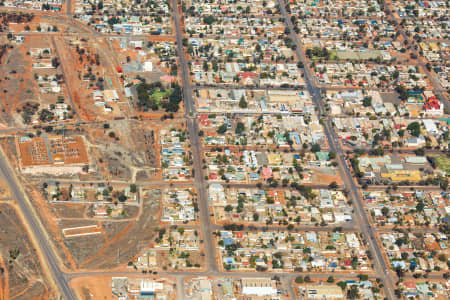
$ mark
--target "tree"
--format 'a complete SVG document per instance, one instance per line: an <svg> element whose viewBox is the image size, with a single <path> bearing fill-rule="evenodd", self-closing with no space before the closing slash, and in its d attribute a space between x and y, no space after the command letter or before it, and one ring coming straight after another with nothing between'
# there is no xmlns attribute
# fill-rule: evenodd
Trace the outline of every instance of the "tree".
<svg viewBox="0 0 450 300"><path fill-rule="evenodd" d="M329 159L331 160L336 158L336 153L331 151L330 153L329 151Z"/></svg>
<svg viewBox="0 0 450 300"><path fill-rule="evenodd" d="M368 279L368 275L366 274L361 274L357 276L359 277L361 281L367 281Z"/></svg>
<svg viewBox="0 0 450 300"><path fill-rule="evenodd" d="M387 216L389 213L389 208L385 206L384 206L381 211L384 216Z"/></svg>
<svg viewBox="0 0 450 300"><path fill-rule="evenodd" d="M206 16L203 18L203 22L209 25L211 25L215 20L214 16Z"/></svg>
<svg viewBox="0 0 450 300"><path fill-rule="evenodd" d="M407 88L406 90L405 86L401 85L397 87L396 90L399 94L401 99L404 100L406 100L408 97Z"/></svg>
<svg viewBox="0 0 450 300"><path fill-rule="evenodd" d="M364 97L363 101L363 105L364 107L368 107L372 105L372 97L368 96L367 96L365 97Z"/></svg>
<svg viewBox="0 0 450 300"><path fill-rule="evenodd" d="M392 74L393 79L398 79L399 75L400 74L398 70L395 70Z"/></svg>
<svg viewBox="0 0 450 300"><path fill-rule="evenodd" d="M378 156L383 156L384 154L384 149L380 146L376 148L371 151L373 155Z"/></svg>
<svg viewBox="0 0 450 300"><path fill-rule="evenodd" d="M226 132L227 130L227 126L226 124L222 124L217 130L217 133L222 134Z"/></svg>
<svg viewBox="0 0 450 300"><path fill-rule="evenodd" d="M117 17L111 17L113 18L108 19L107 23L108 21L108 23L111 27L115 24L116 24L120 23L120 19Z"/></svg>
<svg viewBox="0 0 450 300"><path fill-rule="evenodd" d="M420 148L415 150L414 153L418 156L423 156L425 155L425 151L424 147L422 147Z"/></svg>
<svg viewBox="0 0 450 300"><path fill-rule="evenodd" d="M122 195L119 195L118 199L120 202L124 202L128 199L127 198L124 194L120 194Z"/></svg>
<svg viewBox="0 0 450 300"><path fill-rule="evenodd" d="M440 254L438 257L438 259L442 262L446 262L447 260L445 254Z"/></svg>
<svg viewBox="0 0 450 300"><path fill-rule="evenodd" d="M218 72L219 69L217 60L213 60L212 63L213 70L214 72Z"/></svg>
<svg viewBox="0 0 450 300"><path fill-rule="evenodd" d="M321 151L321 147L320 144L316 144L318 143L314 144L313 144L311 148L311 152L316 153L314 152L319 152Z"/></svg>
<svg viewBox="0 0 450 300"><path fill-rule="evenodd" d="M56 68L58 67L60 63L59 62L59 61L57 57L53 57L55 58L52 58L51 62L53 67Z"/></svg>
<svg viewBox="0 0 450 300"><path fill-rule="evenodd" d="M327 280L328 283L333 283L334 281L334 277L333 276L329 276Z"/></svg>
<svg viewBox="0 0 450 300"><path fill-rule="evenodd" d="M227 212L232 212L233 211L233 207L230 205L226 205L228 206L225 206L224 210Z"/></svg>
<svg viewBox="0 0 450 300"><path fill-rule="evenodd" d="M242 108L247 108L248 106L247 102L246 101L244 96L242 96L239 102L239 107Z"/></svg>
<svg viewBox="0 0 450 300"><path fill-rule="evenodd" d="M444 191L446 191L448 187L448 185L449 183L447 178L445 177L441 177L439 178L439 182L440 188Z"/></svg>
<svg viewBox="0 0 450 300"><path fill-rule="evenodd" d="M328 185L328 188L331 189L336 190L338 188L338 184L334 181Z"/></svg>
<svg viewBox="0 0 450 300"><path fill-rule="evenodd" d="M347 283L343 281L340 281L336 284L343 290L345 290L347 285Z"/></svg>
<svg viewBox="0 0 450 300"><path fill-rule="evenodd" d="M356 285L352 285L348 291L347 295L349 299L358 299L359 297L359 293L358 286Z"/></svg>
<svg viewBox="0 0 450 300"><path fill-rule="evenodd" d="M295 278L295 282L298 284L303 284L304 282L303 276L298 276Z"/></svg>
<svg viewBox="0 0 450 300"><path fill-rule="evenodd" d="M423 211L425 206L423 201L419 201L417 205L416 204L416 209L418 212L422 212Z"/></svg>
<svg viewBox="0 0 450 300"><path fill-rule="evenodd" d="M12 260L16 260L20 253L20 250L18 248L14 248L16 249L9 250L10 257Z"/></svg>
<svg viewBox="0 0 450 300"><path fill-rule="evenodd" d="M241 135L243 131L244 132L245 130L245 126L242 122L238 122L236 126L235 132L237 135Z"/></svg>
<svg viewBox="0 0 450 300"><path fill-rule="evenodd" d="M52 121L54 118L54 113L46 109L42 109L39 113L39 118L41 122L46 123Z"/></svg>
<svg viewBox="0 0 450 300"><path fill-rule="evenodd" d="M419 137L420 135L420 124L417 122L412 122L407 126L407 130L409 130L411 135L416 136L414 137Z"/></svg>
<svg viewBox="0 0 450 300"><path fill-rule="evenodd" d="M131 184L130 187L130 192L132 193L136 193L137 189L136 184Z"/></svg>

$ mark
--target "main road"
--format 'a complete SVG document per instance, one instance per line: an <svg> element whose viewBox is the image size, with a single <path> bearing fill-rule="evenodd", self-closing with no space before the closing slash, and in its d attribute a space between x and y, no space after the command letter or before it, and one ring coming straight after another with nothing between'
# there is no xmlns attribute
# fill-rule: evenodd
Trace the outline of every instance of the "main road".
<svg viewBox="0 0 450 300"><path fill-rule="evenodd" d="M36 247L39 247L44 257L44 261L40 263L47 265L55 283L59 289L64 300L75 300L76 298L73 292L69 286L64 273L61 270L59 266L58 260L42 227L39 220L32 207L21 185L15 175L15 173L10 166L4 153L1 149L0 152L0 176L2 176L8 184L12 195L16 200L32 232L31 233L37 243Z"/></svg>
<svg viewBox="0 0 450 300"><path fill-rule="evenodd" d="M202 170L201 145L198 126L195 117L195 112L193 94L189 76L189 70L186 57L183 46L183 33L181 27L181 20L178 7L177 0L172 0L172 9L176 33L177 53L179 58L179 62L181 66L181 75L186 116L187 125L190 141L190 146L192 154L195 183L199 198L199 208L200 222L203 235L204 247L206 252L207 268L210 272L216 272L218 271L214 241L212 233L213 229L210 214L207 191L207 185L204 178Z"/></svg>
<svg viewBox="0 0 450 300"><path fill-rule="evenodd" d="M331 120L327 118L325 124L324 129L329 145L331 151L335 152L343 180L353 199L353 203L355 210L355 220L360 226L361 231L364 235L369 248L373 254L375 268L378 277L384 279L384 289L388 299L395 299L393 292L394 290L393 281L388 270L389 266L386 265L380 247L375 238L375 232L370 223L363 207L363 202L358 188L355 183L345 158L343 149L338 142L338 137L331 124ZM285 0L279 0L280 9L285 21L286 26L289 30L290 37L296 46L296 54L298 59L304 64L305 78L306 85L312 97L315 104L318 107L319 117L326 113L321 95L321 91L315 83L314 76L308 66L306 57L304 53L302 45L294 30L289 14L287 13Z"/></svg>

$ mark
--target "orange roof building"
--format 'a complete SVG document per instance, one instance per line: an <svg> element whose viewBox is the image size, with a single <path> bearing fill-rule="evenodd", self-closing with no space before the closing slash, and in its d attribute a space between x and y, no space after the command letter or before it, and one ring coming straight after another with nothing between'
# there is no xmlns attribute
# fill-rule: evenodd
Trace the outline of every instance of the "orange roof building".
<svg viewBox="0 0 450 300"><path fill-rule="evenodd" d="M26 137L20 137L16 139L16 146L18 150L21 171L25 173L54 173L81 172L81 167L89 163L88 155L83 136L41 136L32 138Z"/></svg>

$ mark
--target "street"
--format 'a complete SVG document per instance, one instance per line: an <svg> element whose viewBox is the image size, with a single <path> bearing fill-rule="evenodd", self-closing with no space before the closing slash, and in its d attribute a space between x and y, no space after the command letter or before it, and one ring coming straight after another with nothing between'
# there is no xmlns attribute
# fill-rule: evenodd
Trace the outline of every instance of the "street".
<svg viewBox="0 0 450 300"><path fill-rule="evenodd" d="M182 187L191 186L197 191L199 224L185 226L185 228L200 229L203 237L202 247L204 251L205 271L166 271L158 272L158 276L168 276L176 278L178 299L185 300L184 281L191 276L205 276L238 278L261 277L279 277L282 284L291 299L296 299L293 282L298 275L305 275L325 281L331 274L338 279L356 280L358 272L315 273L297 272L245 272L241 271L231 272L222 271L221 261L218 254L213 232L223 230L224 226L213 224L212 211L208 195L208 181L205 177L202 155L202 141L199 133L198 114L195 107L194 91L203 88L217 88L217 86L195 85L191 83L189 63L183 43L184 35L178 0L171 0L171 8L174 25L174 35L156 37L175 40L185 113L178 113L186 123L193 165L192 169L194 182L171 182L160 179L149 182L135 182L138 187ZM376 277L382 279L385 296L391 300L397 299L394 293L397 278L384 258L384 252L377 241L376 234L384 231L372 226L364 207L363 199L346 160L346 153L334 128L332 120L326 113L325 104L322 96L323 88L317 84L315 75L308 66L308 62L301 42L295 31L286 7L286 0L279 0L278 3L290 38L296 46L295 51L297 62L303 63L305 85L317 109L318 118L324 120L323 127L330 151L335 153L339 171L343 181L339 188L347 190L354 209L353 220L340 226L310 226L297 224L292 231L332 232L336 231L361 232L366 245L372 255ZM77 299L75 291L70 288L69 283L71 279L88 276L130 276L135 275L148 276L130 268L129 271L79 271L63 272L61 260L55 252L49 236L25 191L22 183L9 163L5 153L0 149L0 177L4 177L11 190L12 197L16 200L25 218L25 223L31 230L31 240L35 242L35 246L42 255L43 261L59 291L62 299L71 300ZM30 36L50 35L57 56L61 57L62 49L58 39L67 36L73 36L90 38L101 37L123 37L127 35L105 34L94 31L73 17L74 2L68 0L68 12L57 18L66 18L84 33L46 33L28 32L23 35ZM55 182L77 184L130 184L125 181L88 181L65 179L50 176L45 180L49 183ZM219 87L226 90L233 89L267 90L265 89L290 90L304 88L299 86L257 88L237 84ZM272 225L246 227L247 231L288 230L281 222ZM91 124L105 124L124 121L116 120L86 122L81 119L79 113L75 113L76 119L65 123L70 125ZM21 132L28 132L39 128L27 127L0 129L0 135L11 135ZM240 183L224 184L228 188L269 188L267 184L261 185ZM448 101L443 96L438 82L427 72L433 85L438 92L438 96L448 105ZM77 110L69 85L67 85L70 103L76 112ZM67 82L67 73L72 71L62 64L62 75ZM328 189L327 185L318 184L309 186L316 189ZM144 37L152 41L152 35L129 35L135 38ZM405 39L409 40L404 31L399 31ZM435 231L421 228L417 232ZM379 189L384 186L369 186L368 189L375 188ZM419 65L426 70L424 63L419 60ZM57 122L40 126L56 126ZM396 20L393 15L389 14L390 20ZM279 190L291 188L283 186ZM110 65L119 65L117 61ZM126 122L135 122L132 118ZM161 121L162 127L167 125Z"/></svg>
<svg viewBox="0 0 450 300"><path fill-rule="evenodd" d="M358 189L354 181L348 166L345 162L344 152L339 143L337 143L338 136L334 131L329 118L327 118L324 128L325 132L331 151L335 152L341 173L343 179L346 187L351 193L353 204L356 210L354 215L357 224L360 224L360 229L366 238L366 241L372 253L374 253L375 269L379 278L383 279L385 293L389 299L395 299L393 292L394 292L393 280L390 276L389 272L385 272L388 268L383 258L381 249L375 239L374 231L369 222L367 216L364 211L363 202ZM280 9L285 20L286 25L290 32L290 37L294 42L296 46L296 53L298 58L304 65L306 83L309 91L313 98L314 103L318 108L318 112L319 118L325 111L324 105L322 101L320 89L315 84L314 76L308 66L301 43L296 35L289 15L286 10L286 4L284 0L279 0L280 5Z"/></svg>

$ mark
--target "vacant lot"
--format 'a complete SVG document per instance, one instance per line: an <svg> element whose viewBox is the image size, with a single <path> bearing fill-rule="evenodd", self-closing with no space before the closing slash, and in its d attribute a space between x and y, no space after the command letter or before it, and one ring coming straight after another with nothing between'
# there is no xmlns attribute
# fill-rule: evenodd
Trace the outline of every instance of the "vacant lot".
<svg viewBox="0 0 450 300"><path fill-rule="evenodd" d="M159 219L156 217L160 210L160 196L154 195L150 198L147 194L143 196L143 214L135 220L127 220L118 222L113 220L92 221L87 218L83 220L62 219L57 223L60 231L66 228L72 228L97 225L94 231L91 227L91 231L101 232L98 234L92 235L68 236L64 237L63 241L66 251L57 247L59 253L63 259L75 262L70 268L89 269L106 269L124 266L146 248L154 238ZM136 215L137 207L130 207L130 215ZM79 216L79 211L74 213ZM71 255L68 259L66 254ZM64 236L61 231L60 235Z"/></svg>
<svg viewBox="0 0 450 300"><path fill-rule="evenodd" d="M90 156L93 174L99 179L127 181L135 182L137 172L141 172L147 178L154 178L158 175L159 167L157 140L155 135L157 134L156 125L151 122L125 121L116 121L108 125L106 129L104 125L96 127L92 126L83 128L83 130L90 146Z"/></svg>
<svg viewBox="0 0 450 300"><path fill-rule="evenodd" d="M0 270L1 274L0 281L0 299L21 299L25 300L32 299L50 299L53 294L47 281L42 272L42 267L40 264L36 251L33 247L25 230L15 210L12 206L5 204L0 204Z"/></svg>
<svg viewBox="0 0 450 300"><path fill-rule="evenodd" d="M10 195L10 191L8 186L7 184L1 176L0 178L0 199L9 199Z"/></svg>

